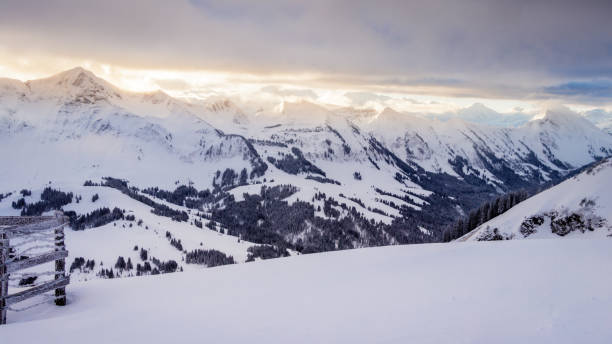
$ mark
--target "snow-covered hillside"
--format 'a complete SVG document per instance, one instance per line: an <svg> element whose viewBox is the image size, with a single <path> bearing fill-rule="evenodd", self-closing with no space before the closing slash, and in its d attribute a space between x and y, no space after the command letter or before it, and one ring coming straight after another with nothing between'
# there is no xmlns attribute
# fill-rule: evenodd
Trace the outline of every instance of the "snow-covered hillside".
<svg viewBox="0 0 612 344"><path fill-rule="evenodd" d="M246 262L248 255L248 248L258 245L224 233L223 227L214 222L198 216L199 212L161 200L147 195L156 202L184 212L188 217L186 221L176 221L168 217L153 213L153 208L126 195L118 190L109 187L57 184L51 184L50 187L74 193L74 201L64 206L63 210L68 213L73 211L77 214L88 214L100 209L121 209L125 216L85 230L67 229L65 233L65 240L69 253L67 260L69 266L79 258L96 262L91 268L77 267L70 271L73 281L101 278L103 269L113 269L116 277L134 276L137 272L136 265L143 265L148 262L155 268L152 259L158 259L162 262L173 261L178 263L177 270L199 270L208 264L186 264L186 254L195 250L213 250L218 251L232 258L235 263ZM23 197L18 193L6 197L0 204L0 215L19 215L21 210L13 208L12 204L22 198L28 203L40 199L43 190L33 189L31 195ZM119 257L133 261L133 269L116 269L115 265ZM142 250L147 251L147 259L140 258ZM171 243L172 239L180 243L180 247ZM15 287L19 281L13 281L10 286ZM201 221L200 227L196 226L195 221ZM76 198L81 198L77 203Z"/></svg>
<svg viewBox="0 0 612 344"><path fill-rule="evenodd" d="M483 224L458 240L465 241L503 239L523 239L571 237L589 238L612 237L612 171L612 160L606 159L577 175L520 203L501 215Z"/></svg>
<svg viewBox="0 0 612 344"><path fill-rule="evenodd" d="M8 312L9 324L0 328L1 340L10 343L150 343L187 342L238 343L469 343L609 343L612 333L609 323L612 315L612 240L533 240L523 241L413 245L362 249L302 256L167 275L73 283L67 287L68 305L60 308L49 304L20 313Z"/></svg>

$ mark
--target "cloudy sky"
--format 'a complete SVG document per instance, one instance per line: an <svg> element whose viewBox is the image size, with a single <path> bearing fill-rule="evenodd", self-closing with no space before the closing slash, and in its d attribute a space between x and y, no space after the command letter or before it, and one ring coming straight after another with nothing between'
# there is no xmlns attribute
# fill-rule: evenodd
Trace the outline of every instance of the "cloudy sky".
<svg viewBox="0 0 612 344"><path fill-rule="evenodd" d="M611 108L612 97L612 1L523 0L403 1L316 0L302 1L274 0L264 1L206 0L55 1L1 0L0 5L0 77L10 77L24 80L46 76L80 65L124 88L134 90L163 89L174 95L195 96L211 94L257 94L262 97L295 98L357 106L384 104L417 111L433 110L481 102L501 111L534 107L547 102L562 103L580 108Z"/></svg>

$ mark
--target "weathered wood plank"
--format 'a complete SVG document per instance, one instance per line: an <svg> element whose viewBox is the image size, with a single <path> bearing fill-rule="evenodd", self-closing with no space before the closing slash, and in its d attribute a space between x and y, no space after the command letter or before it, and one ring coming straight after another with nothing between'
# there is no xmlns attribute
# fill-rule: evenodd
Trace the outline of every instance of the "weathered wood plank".
<svg viewBox="0 0 612 344"><path fill-rule="evenodd" d="M5 233L7 233L12 229L16 228L16 226L4 226L0 225L0 234Z"/></svg>
<svg viewBox="0 0 612 344"><path fill-rule="evenodd" d="M6 231L10 237L14 237L19 235L19 232L24 232L37 231L44 230L60 226L60 225L65 224L65 220L62 216L58 218L53 218L41 222L24 225L17 226L10 229Z"/></svg>
<svg viewBox="0 0 612 344"><path fill-rule="evenodd" d="M9 252L9 241L5 232L1 232L0 235L0 325L6 324L6 318L7 312L5 298L8 294L8 281L9 275L7 272L6 264L5 263L8 258Z"/></svg>
<svg viewBox="0 0 612 344"><path fill-rule="evenodd" d="M69 276L64 276L63 278L46 283L5 297L6 306L10 306L14 304L25 300L31 297L59 288L64 287L69 284L70 279Z"/></svg>
<svg viewBox="0 0 612 344"><path fill-rule="evenodd" d="M60 218L65 217L62 211L55 211L54 215L40 216L4 216L0 217L0 226L18 226L36 223L49 220L56 218Z"/></svg>
<svg viewBox="0 0 612 344"><path fill-rule="evenodd" d="M61 259L65 259L68 255L68 251L62 250L64 251L55 251L46 253L30 258L23 260L12 262L7 264L7 273L13 272L49 262L55 261ZM0 266L1 268L4 264Z"/></svg>
<svg viewBox="0 0 612 344"><path fill-rule="evenodd" d="M55 229L55 238L56 246L55 250L58 252L65 252L64 235L64 227L60 227ZM55 297L56 295L55 304L58 306L66 306L66 291L64 286L60 288L55 289ZM55 278L57 280L65 277L65 257L55 261L55 269L56 273Z"/></svg>
<svg viewBox="0 0 612 344"><path fill-rule="evenodd" d="M37 223L42 221L46 221L57 217L55 216L2 216L0 219L0 226L6 226L23 225Z"/></svg>
<svg viewBox="0 0 612 344"><path fill-rule="evenodd" d="M66 305L65 288L69 283L70 277L65 275L65 260L69 253L65 250L63 226L70 220L59 211L53 216L40 216L26 217L22 216L0 217L0 325L6 324L6 313L7 307L13 304L43 293L54 290L56 298L54 303L61 306ZM28 259L7 263L9 256L9 239L17 236L28 235L28 233L53 228L56 247L54 252L48 252ZM9 273L54 261L56 274L54 280L12 295L8 295L8 281Z"/></svg>

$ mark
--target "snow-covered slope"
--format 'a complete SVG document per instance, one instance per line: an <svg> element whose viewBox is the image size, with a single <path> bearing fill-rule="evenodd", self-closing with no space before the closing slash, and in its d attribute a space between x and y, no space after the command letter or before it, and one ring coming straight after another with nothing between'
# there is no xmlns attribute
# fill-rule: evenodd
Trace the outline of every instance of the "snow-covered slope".
<svg viewBox="0 0 612 344"><path fill-rule="evenodd" d="M152 207L127 196L118 190L109 187L54 183L46 185L56 189L74 193L75 200L62 208L66 212L74 211L78 214L87 214L99 209L106 208L112 209L116 207L123 210L127 217L118 219L103 225L83 230L65 229L65 240L69 253L67 260L69 266L78 258L95 261L94 267L89 269L78 268L71 272L73 281L79 281L100 278L101 269L114 269L117 277L132 276L136 274L135 269L120 271L115 269L115 264L120 256L126 260L131 259L135 266L146 262L140 258L140 251L144 248L148 253L148 262L154 257L163 262L173 260L178 263L179 270L200 270L202 265L184 263L186 254L197 249L208 250L214 249L232 257L235 263L244 263L248 255L247 249L255 244L224 233L221 226L215 223L217 227L213 229L206 227L211 221L198 216L201 212L166 202L149 195L147 197L177 210L184 211L188 214L188 221L175 221L170 218L152 212ZM20 215L21 209L12 208L12 203L23 197L28 204L40 199L42 190L33 188L31 195L24 197L18 193L6 197L0 204L0 215ZM172 239L181 241L181 250L171 244ZM194 225L196 220L202 222L202 228ZM15 287L19 281L10 282L11 287ZM127 216L133 216L132 221ZM77 196L81 201L76 201Z"/></svg>
<svg viewBox="0 0 612 344"><path fill-rule="evenodd" d="M578 237L583 238L612 237L612 171L612 160L606 159L583 172L559 184L520 203L501 215L483 224L459 240L464 241L503 239Z"/></svg>
<svg viewBox="0 0 612 344"><path fill-rule="evenodd" d="M363 249L303 256L168 275L73 283L67 287L68 305L60 308L49 304L20 313L8 312L9 324L0 328L2 342L18 343L161 343L176 342L249 343L553 343L609 343L612 333L609 323L612 316L612 240L534 240L500 242L415 245Z"/></svg>

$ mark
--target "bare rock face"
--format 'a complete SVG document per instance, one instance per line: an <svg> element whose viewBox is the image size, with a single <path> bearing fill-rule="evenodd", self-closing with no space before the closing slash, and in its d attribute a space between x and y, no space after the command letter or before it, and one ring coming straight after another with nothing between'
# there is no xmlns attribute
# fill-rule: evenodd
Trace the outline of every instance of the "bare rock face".
<svg viewBox="0 0 612 344"><path fill-rule="evenodd" d="M544 217L542 216L532 216L524 221L521 225L520 233L524 235L522 236L527 237L536 232L536 228L540 226L544 223Z"/></svg>
<svg viewBox="0 0 612 344"><path fill-rule="evenodd" d="M514 238L514 236L503 233L500 232L498 228L494 228L492 229L489 227L475 239L478 241L493 241L510 240Z"/></svg>

